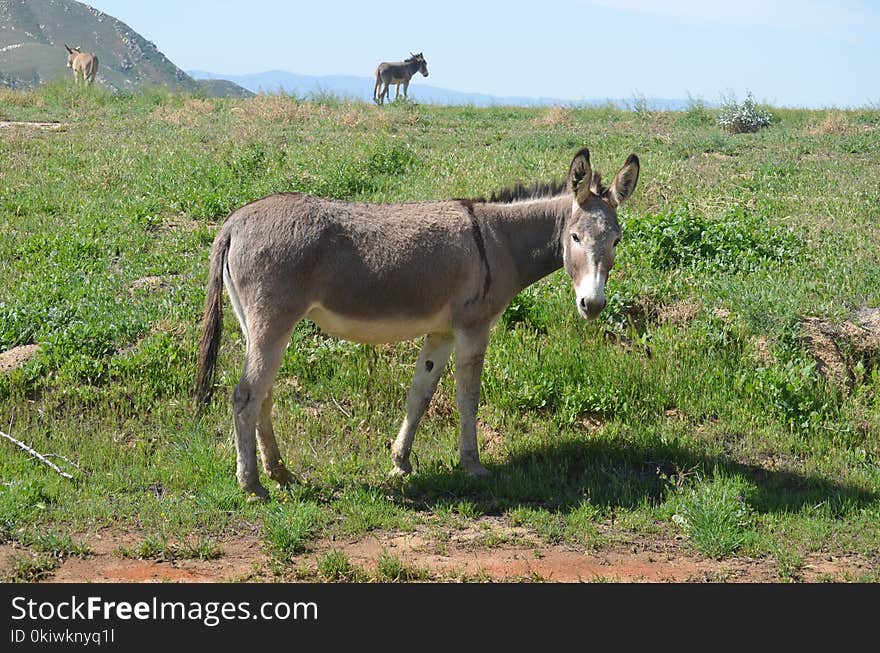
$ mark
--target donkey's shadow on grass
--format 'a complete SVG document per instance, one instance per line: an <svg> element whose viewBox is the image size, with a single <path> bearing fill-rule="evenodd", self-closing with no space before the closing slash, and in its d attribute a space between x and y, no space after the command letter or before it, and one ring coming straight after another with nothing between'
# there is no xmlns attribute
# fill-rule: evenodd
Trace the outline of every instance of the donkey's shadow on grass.
<svg viewBox="0 0 880 653"><path fill-rule="evenodd" d="M836 518L854 509L877 504L880 496L855 486L803 472L767 469L759 464L744 463L725 456L699 454L678 445L646 446L623 442L566 441L561 443L514 454L501 464L487 464L490 476L472 478L439 462L419 471L403 483L395 484L392 495L395 502L418 509L431 510L464 500L471 502L483 515L500 515L511 509L527 507L565 513L575 510L587 501L599 510L629 509L646 504L660 505L674 492L696 487L696 483L721 478L741 477L749 489L744 498L757 513L796 512L809 507L823 506Z"/></svg>

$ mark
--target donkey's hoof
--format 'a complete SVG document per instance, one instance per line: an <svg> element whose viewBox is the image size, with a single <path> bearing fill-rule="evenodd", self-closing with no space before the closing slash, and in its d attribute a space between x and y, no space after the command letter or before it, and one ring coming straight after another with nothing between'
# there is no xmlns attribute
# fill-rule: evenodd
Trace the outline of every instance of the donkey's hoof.
<svg viewBox="0 0 880 653"><path fill-rule="evenodd" d="M295 483L296 479L292 473L284 467L280 467L267 472L270 479L276 482L281 487L285 487L291 484Z"/></svg>
<svg viewBox="0 0 880 653"><path fill-rule="evenodd" d="M489 474L488 470L483 465L478 462L465 462L467 463L462 463L467 475L474 478L488 476Z"/></svg>
<svg viewBox="0 0 880 653"><path fill-rule="evenodd" d="M409 457L404 457L397 454L396 452L392 451L392 459L393 467L389 474L391 477L399 477L409 475L412 471L412 466L409 460Z"/></svg>
<svg viewBox="0 0 880 653"><path fill-rule="evenodd" d="M267 489L261 485L257 485L252 487L246 488L244 490L247 496L247 503L255 503L267 500L269 496L269 493Z"/></svg>
<svg viewBox="0 0 880 653"><path fill-rule="evenodd" d="M403 477L408 475L412 472L412 468L410 464L400 465L396 463L389 473L389 476L394 477Z"/></svg>

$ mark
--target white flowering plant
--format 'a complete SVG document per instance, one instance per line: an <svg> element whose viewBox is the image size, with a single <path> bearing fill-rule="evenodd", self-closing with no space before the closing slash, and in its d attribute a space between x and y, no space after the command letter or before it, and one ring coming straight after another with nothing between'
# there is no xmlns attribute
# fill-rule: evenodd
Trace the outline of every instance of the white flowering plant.
<svg viewBox="0 0 880 653"><path fill-rule="evenodd" d="M734 100L730 100L723 105L718 114L717 124L731 133L746 133L755 132L770 125L772 121L772 114L768 111L758 108L750 92L742 103L738 103Z"/></svg>

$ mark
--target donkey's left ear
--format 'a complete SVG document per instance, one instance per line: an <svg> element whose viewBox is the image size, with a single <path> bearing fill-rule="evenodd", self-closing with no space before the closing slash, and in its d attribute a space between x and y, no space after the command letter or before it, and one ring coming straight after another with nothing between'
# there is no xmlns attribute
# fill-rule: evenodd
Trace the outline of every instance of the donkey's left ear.
<svg viewBox="0 0 880 653"><path fill-rule="evenodd" d="M640 163L638 158L635 154L631 154L627 159L624 165L615 177L613 182L608 190L608 199L614 206L618 206L632 194L636 187L638 180L640 167Z"/></svg>
<svg viewBox="0 0 880 653"><path fill-rule="evenodd" d="M590 160L590 151L585 147L576 153L570 165L568 177L568 184L576 199L579 204L585 204L591 195L591 186L593 175Z"/></svg>

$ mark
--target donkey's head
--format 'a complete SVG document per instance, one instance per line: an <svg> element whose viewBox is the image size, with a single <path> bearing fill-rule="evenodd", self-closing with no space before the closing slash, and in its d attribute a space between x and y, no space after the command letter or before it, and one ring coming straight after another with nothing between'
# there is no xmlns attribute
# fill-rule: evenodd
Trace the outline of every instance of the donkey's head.
<svg viewBox="0 0 880 653"><path fill-rule="evenodd" d="M418 70L424 77L428 77L428 72L427 63L422 53L415 54L411 53L410 61L418 62L419 66Z"/></svg>
<svg viewBox="0 0 880 653"><path fill-rule="evenodd" d="M67 68L72 68L75 57L81 53L80 47L76 47L72 48L65 44L65 47L68 52L67 64Z"/></svg>
<svg viewBox="0 0 880 653"><path fill-rule="evenodd" d="M583 148L574 157L569 168L568 185L572 192L572 211L561 236L562 242L564 268L571 278L576 294L577 309L584 318L595 319L606 304L605 285L614 261L616 246L620 240L621 230L617 218L617 207L632 194L637 184L639 173L639 158L634 154L630 155L610 186L606 188L602 186L599 174L592 171L588 148Z"/></svg>

